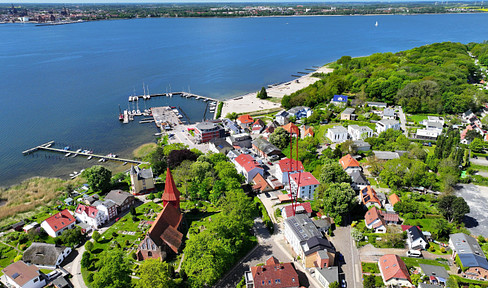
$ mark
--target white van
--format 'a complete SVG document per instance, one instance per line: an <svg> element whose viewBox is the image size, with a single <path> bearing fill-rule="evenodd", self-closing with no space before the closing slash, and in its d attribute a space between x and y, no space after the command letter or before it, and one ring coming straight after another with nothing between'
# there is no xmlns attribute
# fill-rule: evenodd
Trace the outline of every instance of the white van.
<svg viewBox="0 0 488 288"><path fill-rule="evenodd" d="M422 257L422 255L421 251L415 250L408 250L406 254L407 257Z"/></svg>

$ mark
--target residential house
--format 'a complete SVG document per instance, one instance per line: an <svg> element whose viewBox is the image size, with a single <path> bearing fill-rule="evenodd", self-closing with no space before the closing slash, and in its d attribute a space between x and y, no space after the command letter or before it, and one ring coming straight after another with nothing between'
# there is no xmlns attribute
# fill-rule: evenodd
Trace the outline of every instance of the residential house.
<svg viewBox="0 0 488 288"><path fill-rule="evenodd" d="M441 266L432 265L424 264L420 264L420 268L421 268L423 274L430 278L429 279L430 284L437 285L445 286L447 284L447 280L449 276L445 268Z"/></svg>
<svg viewBox="0 0 488 288"><path fill-rule="evenodd" d="M381 202L378 197L375 191L370 185L367 186L360 190L360 199L363 205L367 207L376 206L377 208L381 208L382 206Z"/></svg>
<svg viewBox="0 0 488 288"><path fill-rule="evenodd" d="M311 217L312 213L311 203L309 202L306 202L302 203L297 203L296 206L295 215L300 214L304 214L308 216L309 217ZM293 210L293 206L292 205L288 205L281 208L281 212L283 219L286 219L290 217L294 216Z"/></svg>
<svg viewBox="0 0 488 288"><path fill-rule="evenodd" d="M93 204L97 203L97 205L92 205L96 207L99 212L99 213L103 213L108 221L112 220L113 219L118 215L116 203L110 200L106 200L102 202L98 201Z"/></svg>
<svg viewBox="0 0 488 288"><path fill-rule="evenodd" d="M239 134L242 132L240 126L238 125L233 121L229 119L225 118L224 120L223 118L222 124L224 125L224 129L228 131L231 135L238 134Z"/></svg>
<svg viewBox="0 0 488 288"><path fill-rule="evenodd" d="M291 117L295 117L297 121L303 118L307 118L311 116L313 112L313 110L308 107L302 106L297 106L292 108L287 111L288 115L288 119ZM283 124L284 125L287 123Z"/></svg>
<svg viewBox="0 0 488 288"><path fill-rule="evenodd" d="M291 173L304 172L304 168L302 162L300 161L294 160L296 159L284 158L286 159L282 159L278 162L278 166L276 166L276 176L279 181L284 184L286 185L290 182L288 181L289 175L287 174Z"/></svg>
<svg viewBox="0 0 488 288"><path fill-rule="evenodd" d="M398 195L394 193L390 195L389 196L389 202L393 207L396 203L400 202L400 199Z"/></svg>
<svg viewBox="0 0 488 288"><path fill-rule="evenodd" d="M195 138L196 139L198 143L206 143L216 138L224 138L225 136L225 129L216 123L208 121L205 122L197 123L194 130Z"/></svg>
<svg viewBox="0 0 488 288"><path fill-rule="evenodd" d="M419 283L418 286L418 288L444 288L445 286L438 285L425 283Z"/></svg>
<svg viewBox="0 0 488 288"><path fill-rule="evenodd" d="M357 151L369 151L371 149L371 145L367 142L363 140L354 140L353 143L352 147Z"/></svg>
<svg viewBox="0 0 488 288"><path fill-rule="evenodd" d="M73 285L64 277L68 277L66 276L59 276L51 282L54 287L55 288L73 288Z"/></svg>
<svg viewBox="0 0 488 288"><path fill-rule="evenodd" d="M327 132L326 137L332 141L334 143L341 143L347 140L348 138L348 133L347 129L342 126L335 126L333 127L328 129Z"/></svg>
<svg viewBox="0 0 488 288"><path fill-rule="evenodd" d="M387 104L383 102L366 102L366 104L370 107L383 108L387 108Z"/></svg>
<svg viewBox="0 0 488 288"><path fill-rule="evenodd" d="M87 205L92 205L92 204L100 199L100 196L97 194L90 195L86 194L84 194L83 197L83 199L79 198L78 201L82 201L81 200Z"/></svg>
<svg viewBox="0 0 488 288"><path fill-rule="evenodd" d="M277 127L282 126L280 125L279 125L275 122L271 122L273 123L268 124L265 128L261 134L261 135L263 138L268 140L270 135L274 132Z"/></svg>
<svg viewBox="0 0 488 288"><path fill-rule="evenodd" d="M22 259L25 263L28 263L52 269L54 269L61 265L62 263L68 256L72 251L71 247L60 246L58 245L45 243L33 242L24 252Z"/></svg>
<svg viewBox="0 0 488 288"><path fill-rule="evenodd" d="M40 226L39 223L35 222L33 222L23 227L23 231L26 233L27 233L32 229L36 228Z"/></svg>
<svg viewBox="0 0 488 288"><path fill-rule="evenodd" d="M165 205L163 209L159 214L139 246L136 254L139 261L154 258L163 261L169 253L178 254L183 240L183 233L181 232L183 220L183 215L181 214L179 205L180 201L179 196L180 194L175 185L170 171L168 169L164 194L168 196L163 198L163 205Z"/></svg>
<svg viewBox="0 0 488 288"><path fill-rule="evenodd" d="M331 103L337 106L343 107L346 106L348 100L348 96L342 95L334 95L331 101Z"/></svg>
<svg viewBox="0 0 488 288"><path fill-rule="evenodd" d="M298 191L297 197L302 199L313 200L314 198L314 192L320 183L310 172L300 172L296 173L290 174L290 181L291 191L295 192Z"/></svg>
<svg viewBox="0 0 488 288"><path fill-rule="evenodd" d="M87 206L80 204L79 203L77 207L75 210L74 214L75 218L79 221L87 224L97 229L98 228L102 226L108 219L107 215L104 213L99 212L97 208L93 206Z"/></svg>
<svg viewBox="0 0 488 288"><path fill-rule="evenodd" d="M398 214L393 212L389 212L387 211L385 212L380 210L379 212L385 223L386 224L388 225L393 224L398 224L400 223L400 219Z"/></svg>
<svg viewBox="0 0 488 288"><path fill-rule="evenodd" d="M324 288L329 288L330 284L335 282L339 282L339 277L338 268L339 267L335 266L334 267L320 268L314 267L312 270L313 275Z"/></svg>
<svg viewBox="0 0 488 288"><path fill-rule="evenodd" d="M242 148L252 148L252 140L251 136L247 133L239 133L241 134L236 134L226 137L226 141L235 148L237 149Z"/></svg>
<svg viewBox="0 0 488 288"><path fill-rule="evenodd" d="M57 237L61 235L65 230L74 228L76 221L74 216L66 209L61 211L48 218L41 223L41 226L48 235L52 237Z"/></svg>
<svg viewBox="0 0 488 288"><path fill-rule="evenodd" d="M258 174L264 175L264 170L255 160L251 155L247 154L241 154L236 158L234 160L234 164L238 173L242 174L246 179L247 183L251 183L255 176Z"/></svg>
<svg viewBox="0 0 488 288"><path fill-rule="evenodd" d="M250 115L246 114L242 115L241 115L238 117L236 122L239 124L242 129L245 129L250 128L254 121L252 117Z"/></svg>
<svg viewBox="0 0 488 288"><path fill-rule="evenodd" d="M383 119L387 119L396 120L396 114L394 109L390 108L387 108L383 110L382 117Z"/></svg>
<svg viewBox="0 0 488 288"><path fill-rule="evenodd" d="M250 270L245 272L245 276L246 288L294 288L300 287L298 275L295 269L291 263L282 263L276 258L273 256L266 260L266 264L261 266L253 266Z"/></svg>
<svg viewBox="0 0 488 288"><path fill-rule="evenodd" d="M1 282L7 287L24 288L40 288L46 286L46 278L39 268L34 265L29 265L22 261L18 261L9 265L2 270L3 274L0 278Z"/></svg>
<svg viewBox="0 0 488 288"><path fill-rule="evenodd" d="M336 249L328 239L323 237L313 236L307 240L302 243L302 252L300 256L303 260L305 268L319 267L320 268L334 266L336 254Z"/></svg>
<svg viewBox="0 0 488 288"><path fill-rule="evenodd" d="M353 172L354 171L362 171L362 169L358 161L351 156L352 155L348 154L344 156L339 160L339 161L344 171L349 174Z"/></svg>
<svg viewBox="0 0 488 288"><path fill-rule="evenodd" d="M312 237L316 236L320 238L322 235L318 230L311 219L307 215L303 214L298 214L284 220L284 232L285 238L292 248L296 255L302 255L302 244Z"/></svg>
<svg viewBox="0 0 488 288"><path fill-rule="evenodd" d="M253 134L260 134L264 129L266 125L265 124L261 119L256 119L254 123L253 123L251 127L252 133Z"/></svg>
<svg viewBox="0 0 488 288"><path fill-rule="evenodd" d="M386 161L394 159L397 159L401 157L399 151L394 152L390 151L373 151L373 153L378 160L382 160ZM403 156L403 153L402 154Z"/></svg>
<svg viewBox="0 0 488 288"><path fill-rule="evenodd" d="M351 178L351 186L355 191L359 191L365 187L370 184L369 182L361 171L355 170L349 174Z"/></svg>
<svg viewBox="0 0 488 288"><path fill-rule="evenodd" d="M221 138L214 138L208 142L209 144L209 150L215 153L221 153L225 155L230 151L234 149L234 147L225 140L227 139Z"/></svg>
<svg viewBox="0 0 488 288"><path fill-rule="evenodd" d="M300 129L293 123L291 122L281 127L284 128L291 136L295 137L298 137L300 133Z"/></svg>
<svg viewBox="0 0 488 288"><path fill-rule="evenodd" d="M307 137L313 137L314 135L313 127L312 126L302 125L300 131L301 129L300 134L302 139L305 139Z"/></svg>
<svg viewBox="0 0 488 288"><path fill-rule="evenodd" d="M116 204L117 206L117 212L119 213L128 209L134 204L135 199L133 195L127 192L120 190L112 190L106 195L105 200L110 200Z"/></svg>
<svg viewBox="0 0 488 288"><path fill-rule="evenodd" d="M279 159L283 156L283 154L280 149L279 149L275 146L266 140L260 137L252 141L252 146L253 148L256 152L258 154L262 157L268 160L273 160L275 157Z"/></svg>
<svg viewBox="0 0 488 288"><path fill-rule="evenodd" d="M271 176L268 176L266 180L267 180L268 184L270 184L274 191L275 190L279 190L284 188L283 182L282 184L278 179L277 180L274 176L270 175ZM283 195L285 194L280 194Z"/></svg>
<svg viewBox="0 0 488 288"><path fill-rule="evenodd" d="M440 126L444 126L445 122L444 118L436 116L428 116L426 117L428 118L421 123L425 126L428 126L428 123L431 122L436 122L440 124L442 125Z"/></svg>
<svg viewBox="0 0 488 288"><path fill-rule="evenodd" d="M379 211L379 210L376 206L372 206L374 207L370 209L366 212L365 217L365 225L368 229L372 229L376 233L386 233L386 224Z"/></svg>
<svg viewBox="0 0 488 288"><path fill-rule="evenodd" d="M257 173L252 180L256 184L252 186L253 190L254 191L260 193L266 192L274 190L273 188L266 180L261 174Z"/></svg>
<svg viewBox="0 0 488 288"><path fill-rule="evenodd" d="M463 233L450 234L449 246L453 252L452 253L453 260L458 258L462 265L464 275L470 278L479 279L485 280L488 279L488 262L484 253L476 239Z"/></svg>
<svg viewBox="0 0 488 288"><path fill-rule="evenodd" d="M351 125L349 125L348 128L348 133L350 136L352 140L363 140L367 138L373 137L373 130L367 126Z"/></svg>
<svg viewBox="0 0 488 288"><path fill-rule="evenodd" d="M286 125L289 121L289 115L287 111L283 110L284 111L278 112L275 116L275 121L281 126Z"/></svg>
<svg viewBox="0 0 488 288"><path fill-rule="evenodd" d="M313 222L318 230L322 233L324 234L328 232L328 231L331 227L333 223L333 222L332 218L323 216L321 218L317 219L313 219Z"/></svg>
<svg viewBox="0 0 488 288"><path fill-rule="evenodd" d="M437 138L440 134L436 130L426 129L417 129L415 136L417 139L428 140L436 140Z"/></svg>
<svg viewBox="0 0 488 288"><path fill-rule="evenodd" d="M399 256L391 254L387 254L379 258L378 264L383 281L386 286L401 287L413 287L408 271L407 267L403 261Z"/></svg>
<svg viewBox="0 0 488 288"><path fill-rule="evenodd" d="M354 114L355 110L354 108L346 108L340 115L340 120L356 120L356 114Z"/></svg>
<svg viewBox="0 0 488 288"><path fill-rule="evenodd" d="M379 121L376 123L376 130L378 134L379 134L389 129L398 130L400 130L400 125L399 121L395 120L388 119L384 119Z"/></svg>
<svg viewBox="0 0 488 288"><path fill-rule="evenodd" d="M407 229L407 244L410 250L425 250L429 244L427 240L421 231L417 226L412 226L411 228Z"/></svg>
<svg viewBox="0 0 488 288"><path fill-rule="evenodd" d="M134 195L140 195L148 193L155 191L155 186L152 168L150 167L147 169L142 169L137 166L132 166L129 173L131 181L131 193Z"/></svg>

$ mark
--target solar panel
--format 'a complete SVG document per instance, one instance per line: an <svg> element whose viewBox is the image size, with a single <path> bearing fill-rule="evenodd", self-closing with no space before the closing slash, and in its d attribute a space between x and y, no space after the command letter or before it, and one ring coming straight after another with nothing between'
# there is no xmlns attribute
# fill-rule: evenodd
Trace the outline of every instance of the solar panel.
<svg viewBox="0 0 488 288"><path fill-rule="evenodd" d="M20 276L20 274L16 272L16 274L15 272L12 276L13 279L15 279Z"/></svg>

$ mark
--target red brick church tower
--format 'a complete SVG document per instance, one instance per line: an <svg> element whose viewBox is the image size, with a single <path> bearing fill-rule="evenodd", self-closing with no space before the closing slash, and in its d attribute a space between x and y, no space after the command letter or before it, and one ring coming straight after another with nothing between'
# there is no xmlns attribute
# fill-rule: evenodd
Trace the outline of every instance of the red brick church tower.
<svg viewBox="0 0 488 288"><path fill-rule="evenodd" d="M169 168L167 168L167 173L166 177L165 190L162 196L163 204L164 208L167 204L170 204L174 206L179 212L180 210L180 193L176 186Z"/></svg>

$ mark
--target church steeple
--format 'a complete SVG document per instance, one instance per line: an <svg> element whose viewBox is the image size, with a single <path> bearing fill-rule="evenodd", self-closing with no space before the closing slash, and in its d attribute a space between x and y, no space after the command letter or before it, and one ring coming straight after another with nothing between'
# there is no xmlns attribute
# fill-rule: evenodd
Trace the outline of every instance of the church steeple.
<svg viewBox="0 0 488 288"><path fill-rule="evenodd" d="M180 211L180 193L178 189L177 189L169 168L167 168L167 172L165 186L165 190L162 196L163 204L163 206L167 206L165 205L170 204L172 205Z"/></svg>

